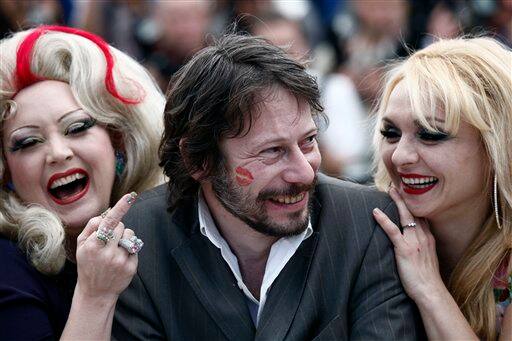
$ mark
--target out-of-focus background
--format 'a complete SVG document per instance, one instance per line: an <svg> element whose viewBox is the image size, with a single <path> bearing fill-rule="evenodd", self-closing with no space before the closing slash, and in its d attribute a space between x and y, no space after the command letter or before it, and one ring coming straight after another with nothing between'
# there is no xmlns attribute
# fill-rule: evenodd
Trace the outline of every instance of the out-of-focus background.
<svg viewBox="0 0 512 341"><path fill-rule="evenodd" d="M286 47L292 57L309 61L309 71L317 77L330 125L321 133L319 138L323 160L322 165L324 173L365 183L371 179L371 128L372 108L381 88L383 66L429 44L437 38L448 38L468 34L489 34L512 47L512 0L165 0L0 0L0 34L3 38L11 32L43 24L58 24L81 28L98 34L114 46L128 53L147 67L161 86L163 92L167 89L170 78L194 53L206 45L209 40L223 33L234 29L256 35L264 36L276 44Z"/></svg>

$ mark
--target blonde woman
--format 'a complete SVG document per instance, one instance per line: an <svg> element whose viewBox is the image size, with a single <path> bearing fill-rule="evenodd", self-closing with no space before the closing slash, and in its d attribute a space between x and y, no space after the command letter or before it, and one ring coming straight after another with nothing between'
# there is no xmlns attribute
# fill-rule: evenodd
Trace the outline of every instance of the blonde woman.
<svg viewBox="0 0 512 341"><path fill-rule="evenodd" d="M101 38L84 31L60 26L43 26L36 29L20 32L0 41L0 135L2 150L0 161L0 273L0 339L109 339L114 309L118 296L130 282L137 268L137 253L143 245L120 221L136 197L134 193L151 187L162 180L157 157L162 116L165 100L150 76L137 62L104 42Z"/></svg>
<svg viewBox="0 0 512 341"><path fill-rule="evenodd" d="M510 306L512 225L512 51L490 38L467 39L441 40L415 53L392 69L388 77L379 108L375 138L378 165L375 180L380 189L388 191L398 205L403 232L378 209L374 210L374 216L394 244L400 276L406 291L418 306L429 338L434 339L498 339L512 340L512 310Z"/></svg>

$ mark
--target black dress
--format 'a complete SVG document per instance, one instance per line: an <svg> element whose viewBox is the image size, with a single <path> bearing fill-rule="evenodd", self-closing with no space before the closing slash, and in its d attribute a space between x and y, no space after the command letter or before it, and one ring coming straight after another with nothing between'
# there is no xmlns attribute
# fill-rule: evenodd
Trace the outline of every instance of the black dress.
<svg viewBox="0 0 512 341"><path fill-rule="evenodd" d="M65 325L70 309L72 297L77 278L76 265L67 261L65 267L58 275L52 276L43 275L30 265L24 253L18 249L15 243L0 236L0 340L58 340Z"/></svg>

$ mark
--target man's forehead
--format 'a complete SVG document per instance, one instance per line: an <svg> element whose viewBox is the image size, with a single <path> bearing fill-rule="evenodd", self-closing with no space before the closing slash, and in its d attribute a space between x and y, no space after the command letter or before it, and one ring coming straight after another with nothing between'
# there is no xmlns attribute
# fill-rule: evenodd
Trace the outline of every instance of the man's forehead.
<svg viewBox="0 0 512 341"><path fill-rule="evenodd" d="M296 144L308 135L316 131L316 126L312 119L310 114L304 114L299 117L291 124L280 122L273 122L276 124L258 124L252 127L248 134L234 141L235 143L240 145L245 150L255 152L259 150L279 145Z"/></svg>
<svg viewBox="0 0 512 341"><path fill-rule="evenodd" d="M252 110L252 115L251 130L261 127L266 128L270 128L274 127L276 123L281 123L285 122L291 126L299 124L312 119L311 109L309 104L303 99L299 98L288 91L280 87L276 87L273 89L265 92Z"/></svg>

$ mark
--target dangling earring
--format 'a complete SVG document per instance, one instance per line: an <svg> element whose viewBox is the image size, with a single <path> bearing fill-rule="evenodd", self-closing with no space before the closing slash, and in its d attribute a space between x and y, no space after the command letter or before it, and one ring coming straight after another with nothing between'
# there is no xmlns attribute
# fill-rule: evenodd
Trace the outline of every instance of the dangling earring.
<svg viewBox="0 0 512 341"><path fill-rule="evenodd" d="M493 194L493 199L494 197L493 204L495 213L495 217L498 229L502 230L501 222L500 224L499 211L498 195L497 184L497 177L498 176L494 175Z"/></svg>
<svg viewBox="0 0 512 341"><path fill-rule="evenodd" d="M6 184L7 189L10 191L14 192L15 190L14 183L13 185L12 181L8 181Z"/></svg>
<svg viewBox="0 0 512 341"><path fill-rule="evenodd" d="M126 165L126 161L125 157L123 153L117 150L115 150L115 156L116 162L115 164L116 174L119 178L121 176L124 170Z"/></svg>

